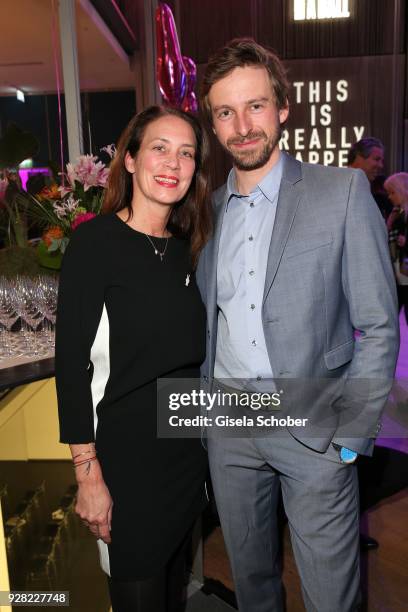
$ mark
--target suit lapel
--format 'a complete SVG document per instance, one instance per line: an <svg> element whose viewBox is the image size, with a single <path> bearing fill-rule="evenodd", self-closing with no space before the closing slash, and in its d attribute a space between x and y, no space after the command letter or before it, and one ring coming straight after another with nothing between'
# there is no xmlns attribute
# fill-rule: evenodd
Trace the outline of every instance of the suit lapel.
<svg viewBox="0 0 408 612"><path fill-rule="evenodd" d="M293 158L285 154L284 161L283 171L273 231L269 248L268 261L265 282L263 301L265 301L269 292L275 277L289 234L302 194L302 181L301 164Z"/></svg>

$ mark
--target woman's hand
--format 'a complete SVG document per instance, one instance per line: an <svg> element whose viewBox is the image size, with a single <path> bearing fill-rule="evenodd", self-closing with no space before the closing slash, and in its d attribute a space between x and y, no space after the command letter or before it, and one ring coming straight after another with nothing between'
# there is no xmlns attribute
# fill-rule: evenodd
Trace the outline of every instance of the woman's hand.
<svg viewBox="0 0 408 612"><path fill-rule="evenodd" d="M89 470L87 464L80 466L75 469L78 483L78 488L77 501L75 509L76 512L96 538L100 538L106 543L110 543L111 539L110 535L112 511L113 502L108 489L103 479L101 469L98 461L94 460L90 464Z"/></svg>

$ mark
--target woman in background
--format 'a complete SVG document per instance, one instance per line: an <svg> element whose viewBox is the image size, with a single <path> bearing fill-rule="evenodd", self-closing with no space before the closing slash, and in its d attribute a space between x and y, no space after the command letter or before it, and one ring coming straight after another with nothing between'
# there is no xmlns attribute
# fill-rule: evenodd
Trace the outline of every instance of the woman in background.
<svg viewBox="0 0 408 612"><path fill-rule="evenodd" d="M396 279L399 305L399 310L404 306L405 317L408 324L408 231L407 217L408 213L408 173L399 173L391 175L385 182L384 186L387 192L389 198L393 205L393 209L390 214L387 220L387 226L389 234L389 241L391 254L393 261Z"/></svg>
<svg viewBox="0 0 408 612"><path fill-rule="evenodd" d="M79 488L76 511L98 540L102 567L107 574L114 612L174 612L182 609L181 597L184 575L183 553L191 527L205 504L204 482L206 471L206 456L199 439L166 439L157 437L156 398L156 380L163 377L198 378L205 351L205 313L194 278L194 270L199 253L209 236L211 225L208 171L208 146L205 134L194 117L178 110L153 106L135 116L122 134L111 169L102 215L82 225L75 231L64 257L60 281L56 350L56 371L61 441L70 444Z"/></svg>

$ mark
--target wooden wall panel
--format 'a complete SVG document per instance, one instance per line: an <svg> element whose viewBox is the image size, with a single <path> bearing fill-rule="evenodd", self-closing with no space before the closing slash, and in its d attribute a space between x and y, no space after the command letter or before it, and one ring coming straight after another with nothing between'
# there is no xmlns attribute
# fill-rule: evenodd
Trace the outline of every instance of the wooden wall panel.
<svg viewBox="0 0 408 612"><path fill-rule="evenodd" d="M254 3L250 0L179 0L179 5L181 46L183 54L192 57L197 64L206 63L209 55L231 38L245 36L254 36L255 32L254 15Z"/></svg>
<svg viewBox="0 0 408 612"><path fill-rule="evenodd" d="M256 30L256 39L259 43L271 48L282 58L285 52L286 30L286 12L285 0L257 0L257 12L256 19L257 23Z"/></svg>
<svg viewBox="0 0 408 612"><path fill-rule="evenodd" d="M239 36L253 36L261 43L273 47L282 58L291 59L391 54L394 50L398 53L405 53L405 36L406 0L349 0L351 15L349 19L298 22L293 21L293 0L168 0L177 22L183 54L189 55L198 63L206 63L209 54L230 39ZM139 33L141 25L139 17L141 0L115 0L135 33ZM91 0L108 22L119 19L110 2L102 0ZM397 15L396 25L394 29L394 15Z"/></svg>
<svg viewBox="0 0 408 612"><path fill-rule="evenodd" d="M286 42L283 54L286 59L301 58L392 54L394 47L394 6L399 5L399 0L350 0L350 7L351 17L347 19L320 21L295 22L291 16L292 0L283 0L286 8ZM398 52L403 52L404 38L404 14L398 21ZM405 7L405 0L400 5Z"/></svg>
<svg viewBox="0 0 408 612"><path fill-rule="evenodd" d="M397 26L396 49L398 53L405 53L405 14L406 0L349 0L352 16L348 19L321 21L293 22L293 0L171 0L172 5L178 4L180 19L180 36L183 53L191 56L198 63L205 63L210 53L230 39L237 36L254 36L260 43L273 47L280 56L287 59L392 54L394 49L394 8L400 6L400 11Z"/></svg>

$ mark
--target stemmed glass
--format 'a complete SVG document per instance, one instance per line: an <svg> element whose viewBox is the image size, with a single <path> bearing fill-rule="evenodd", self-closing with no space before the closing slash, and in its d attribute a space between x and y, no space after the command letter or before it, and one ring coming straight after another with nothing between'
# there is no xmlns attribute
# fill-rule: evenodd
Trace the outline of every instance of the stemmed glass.
<svg viewBox="0 0 408 612"><path fill-rule="evenodd" d="M24 298L25 308L24 319L28 325L33 329L33 350L26 354L32 356L38 356L40 353L38 339L38 329L44 318L39 308L38 302L39 292L37 280L27 279L25 286Z"/></svg>
<svg viewBox="0 0 408 612"><path fill-rule="evenodd" d="M50 277L40 276L38 279L38 307L44 318L44 333L47 342L53 349L55 345L54 338L54 330L56 319L56 315L58 291L58 282L56 277Z"/></svg>
<svg viewBox="0 0 408 612"><path fill-rule="evenodd" d="M23 350L23 354L27 354L29 349L29 335L28 326L25 320L26 306L27 301L26 294L26 284L29 279L24 276L18 276L12 281L14 290L14 307L20 318L20 331L18 332L19 342Z"/></svg>
<svg viewBox="0 0 408 612"><path fill-rule="evenodd" d="M19 316L14 307L13 300L14 295L13 292L13 286L6 278L2 277L0 280L0 322L4 328L2 333L4 353L7 356L18 354L18 350L13 344L11 340L11 330L14 324L18 320Z"/></svg>

